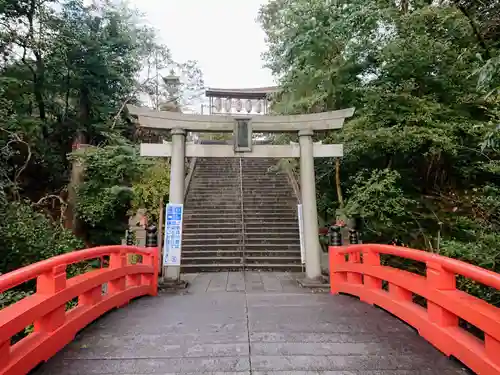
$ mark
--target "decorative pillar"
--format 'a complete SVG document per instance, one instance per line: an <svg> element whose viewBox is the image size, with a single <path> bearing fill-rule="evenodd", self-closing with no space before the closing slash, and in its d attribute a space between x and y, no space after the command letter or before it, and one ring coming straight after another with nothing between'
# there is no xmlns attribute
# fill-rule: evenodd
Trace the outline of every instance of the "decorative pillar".
<svg viewBox="0 0 500 375"><path fill-rule="evenodd" d="M315 180L314 164L312 130L300 130L298 134L299 135L300 157L300 186L302 202L303 218L303 230L305 250L306 272L307 279L319 279L321 276L321 268L320 247L318 235L318 218L316 201Z"/></svg>
<svg viewBox="0 0 500 375"><path fill-rule="evenodd" d="M182 129L172 129L171 133L172 135L172 146L170 182L169 199L169 203L184 204L184 192L185 170L185 138L186 132ZM163 273L167 279L179 279L180 275L180 267L176 266L169 266Z"/></svg>

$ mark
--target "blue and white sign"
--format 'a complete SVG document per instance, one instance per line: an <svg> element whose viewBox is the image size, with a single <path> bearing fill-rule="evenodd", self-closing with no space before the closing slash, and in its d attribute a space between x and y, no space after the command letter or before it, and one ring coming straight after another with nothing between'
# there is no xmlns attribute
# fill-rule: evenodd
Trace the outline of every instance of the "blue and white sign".
<svg viewBox="0 0 500 375"><path fill-rule="evenodd" d="M164 248L163 263L164 266L180 266L182 239L183 213L183 204L176 204L170 203L166 205L165 224Z"/></svg>
<svg viewBox="0 0 500 375"><path fill-rule="evenodd" d="M298 214L299 230L300 242L301 262L303 264L305 264L305 246L304 241L303 214L302 204L298 204Z"/></svg>

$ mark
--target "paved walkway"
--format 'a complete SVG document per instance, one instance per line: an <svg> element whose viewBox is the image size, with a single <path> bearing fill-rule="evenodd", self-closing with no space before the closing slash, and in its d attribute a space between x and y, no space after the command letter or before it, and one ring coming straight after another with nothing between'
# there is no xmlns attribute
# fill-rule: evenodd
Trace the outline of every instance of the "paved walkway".
<svg viewBox="0 0 500 375"><path fill-rule="evenodd" d="M466 374L462 369L438 352L403 323L384 312L347 296L332 296L327 293L316 293L296 287L293 275L282 273L263 273L249 272L188 275L193 284L188 290L177 294L162 293L159 297L138 299L125 308L113 311L84 330L66 349L40 368L36 373L46 375L136 374L147 375L153 374L170 375L176 374L259 375L363 375Z"/></svg>

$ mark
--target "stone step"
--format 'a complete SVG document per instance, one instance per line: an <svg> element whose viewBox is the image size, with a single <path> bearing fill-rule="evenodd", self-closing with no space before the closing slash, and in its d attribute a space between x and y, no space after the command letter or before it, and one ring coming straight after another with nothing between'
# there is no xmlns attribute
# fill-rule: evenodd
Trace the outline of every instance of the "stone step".
<svg viewBox="0 0 500 375"><path fill-rule="evenodd" d="M235 176L239 176L239 168L231 167L225 167L227 166L221 167L217 166L216 168L210 167L205 168L202 166L195 169L194 176L197 177L201 177L212 178L216 177L221 178Z"/></svg>
<svg viewBox="0 0 500 375"><path fill-rule="evenodd" d="M188 193L192 195L193 196L195 196L199 194L208 194L212 193L217 192L220 194L231 195L236 195L240 196L241 192L241 190L239 186L206 186L204 187L190 187Z"/></svg>
<svg viewBox="0 0 500 375"><path fill-rule="evenodd" d="M218 169L196 170L193 175L193 179L200 180L210 180L208 181L217 180L239 180L239 170L233 169L226 169L216 168Z"/></svg>
<svg viewBox="0 0 500 375"><path fill-rule="evenodd" d="M199 182L191 184L190 185L189 189L194 191L198 191L199 190L204 191L207 189L228 189L232 188L233 189L240 188L240 184L238 183L233 182L217 183L208 182L198 183Z"/></svg>
<svg viewBox="0 0 500 375"><path fill-rule="evenodd" d="M265 225L268 228L273 228L278 230L282 228L297 228L298 231L298 220L252 220L254 221L245 220L244 224L247 229L256 228L260 228Z"/></svg>
<svg viewBox="0 0 500 375"><path fill-rule="evenodd" d="M195 238L191 237L187 237L183 236L182 242L183 246L188 246L201 244L201 245L205 244L206 245L212 244L217 245L219 244L224 245L230 245L237 246L243 242L243 235L239 236L229 237L202 237L200 236Z"/></svg>
<svg viewBox="0 0 500 375"><path fill-rule="evenodd" d="M240 221L239 223L232 222L228 223L212 222L204 222L202 223L194 221L192 222L184 222L183 230L186 232L190 231L191 232L195 232L197 233L201 231L208 231L221 233L225 232L236 231L236 230L241 231L242 226Z"/></svg>
<svg viewBox="0 0 500 375"><path fill-rule="evenodd" d="M298 243L300 244L298 235L295 237L287 236L277 237L279 236L271 237L265 237L261 234L258 236L253 236L247 235L245 238L245 245L261 245L265 246L272 245L285 245L292 244L294 245Z"/></svg>
<svg viewBox="0 0 500 375"><path fill-rule="evenodd" d="M243 250L215 250L217 251L210 250L206 250L203 249L199 250L182 250L182 259L184 260L192 258L199 258L203 257L216 258L217 256L234 257L243 257Z"/></svg>
<svg viewBox="0 0 500 375"><path fill-rule="evenodd" d="M297 212L297 209L295 204L290 204L288 203L271 205L266 203L267 204L258 204L260 205L252 204L245 204L245 202L243 202L244 210L246 212L250 212L257 211L261 209L265 210L266 211L291 210Z"/></svg>
<svg viewBox="0 0 500 375"><path fill-rule="evenodd" d="M289 198L293 197L293 191L273 189L263 188L259 189L261 190L255 190L257 189L251 190L243 190L243 198L260 198L258 199L265 198L277 198L275 197Z"/></svg>
<svg viewBox="0 0 500 375"><path fill-rule="evenodd" d="M225 178L221 179L217 178L200 178L195 175L191 181L190 186L192 186L191 184L198 186L214 185L223 186L232 185L236 185L240 186L243 181L243 187L248 186L257 186L262 184L274 186L290 187L289 181L275 180L263 179L251 177L242 181L238 178Z"/></svg>
<svg viewBox="0 0 500 375"><path fill-rule="evenodd" d="M211 224L222 227L227 225L228 224L240 223L238 224L241 225L241 218L230 218L222 216L220 218L208 217L194 217L184 218L184 224L197 224L200 226L206 226Z"/></svg>
<svg viewBox="0 0 500 375"><path fill-rule="evenodd" d="M240 181L236 179L227 179L221 180L215 179L211 180L209 179L205 180L201 179L193 178L190 184L190 187L202 187L204 188L212 186L217 187L227 187L240 186Z"/></svg>
<svg viewBox="0 0 500 375"><path fill-rule="evenodd" d="M291 204L276 204L271 206L266 204L256 205L247 205L243 201L243 211L245 214L262 213L272 212L291 213L297 216L297 209L295 205ZM241 212L241 203L235 203L230 206L216 203L209 206L200 204L202 203L195 204L191 202L184 206L184 213L195 214L200 211L211 212L231 212L236 211Z"/></svg>
<svg viewBox="0 0 500 375"><path fill-rule="evenodd" d="M214 263L198 264L181 264L181 273L193 273L214 272L236 272L244 270L243 264L218 264L214 259Z"/></svg>
<svg viewBox="0 0 500 375"><path fill-rule="evenodd" d="M238 196L238 198L241 194L241 189L234 187L226 188L218 187L220 188L212 187L202 188L194 188L189 190L189 194L194 197L196 197L200 195L207 195L222 194L232 196Z"/></svg>
<svg viewBox="0 0 500 375"><path fill-rule="evenodd" d="M235 234L235 233L240 234L242 230L241 226L239 227L235 227L234 231L221 232L203 231L196 231L183 233L183 238L193 237L209 239L212 238L226 238L230 237L234 238Z"/></svg>
<svg viewBox="0 0 500 375"><path fill-rule="evenodd" d="M249 243L245 243L245 250L252 251L265 251L280 250L282 251L289 250L287 251L294 250L300 251L300 243L298 240L294 243L293 241L289 241L289 243L275 244L271 244Z"/></svg>
<svg viewBox="0 0 500 375"><path fill-rule="evenodd" d="M215 195L215 196L209 198L199 199L191 199L187 201L188 207L193 207L196 209L201 209L211 207L221 207L221 209L225 207L230 208L234 208L235 205L241 207L241 199L221 200L219 196Z"/></svg>
<svg viewBox="0 0 500 375"><path fill-rule="evenodd" d="M270 235L274 236L281 235L285 237L294 236L294 235L299 236L298 224L296 227L249 227L251 228L246 227L245 231L246 235L251 236L255 236L262 233L266 233L266 235Z"/></svg>
<svg viewBox="0 0 500 375"><path fill-rule="evenodd" d="M189 191L188 193L187 200L192 199L198 200L203 199L207 197L217 196L220 201L222 201L225 199L240 199L240 191L227 192L223 191L219 191L212 189L208 189L205 191L201 192L195 192Z"/></svg>
<svg viewBox="0 0 500 375"><path fill-rule="evenodd" d="M264 206L260 207L248 206L243 209L245 215L256 215L279 214L287 214L296 215L298 211L294 208L287 207L271 208Z"/></svg>
<svg viewBox="0 0 500 375"><path fill-rule="evenodd" d="M302 272L303 268L302 264L291 264L267 263L263 263L245 264L244 268L247 270L257 271L269 271L290 272Z"/></svg>
<svg viewBox="0 0 500 375"><path fill-rule="evenodd" d="M267 256L260 257L254 256L245 256L245 260L246 264L260 264L264 263L271 264L300 264L301 262L300 252L298 256L277 257Z"/></svg>
<svg viewBox="0 0 500 375"><path fill-rule="evenodd" d="M227 206L220 204L215 204L210 206L204 205L203 206L200 202L199 204L190 203L185 206L185 212L189 211L192 212L198 212L199 210L210 211L218 211L216 212L235 210L241 210L241 203L235 204L231 206Z"/></svg>
<svg viewBox="0 0 500 375"><path fill-rule="evenodd" d="M181 260L181 265L205 264L209 262L214 262L220 264L240 264L243 262L243 258L240 256L222 256L218 255L212 258L208 257L186 257Z"/></svg>
<svg viewBox="0 0 500 375"><path fill-rule="evenodd" d="M302 272L303 266L299 264L271 264L267 263L251 264L229 264L207 263L209 264L181 265L181 272L184 273L215 272L236 272L244 270L261 271L265 271L294 272Z"/></svg>
<svg viewBox="0 0 500 375"><path fill-rule="evenodd" d="M216 194L212 193L211 195L207 195L194 197L188 195L186 202L192 204L197 205L195 206L200 207L199 205L204 203L204 206L214 206L220 204L226 203L230 203L234 205L237 204L241 204L241 199L238 197L229 197Z"/></svg>
<svg viewBox="0 0 500 375"><path fill-rule="evenodd" d="M196 213L184 214L184 220L186 221L194 219L207 220L219 220L219 218L237 220L241 221L241 211L231 212L222 211L217 212L213 211L209 212L202 210L198 210Z"/></svg>
<svg viewBox="0 0 500 375"><path fill-rule="evenodd" d="M201 225L198 223L185 223L183 230L183 238L186 236L203 238L209 234L213 234L215 236L225 234L240 234L242 230L241 222L234 227L229 227L214 223L210 223L206 225ZM245 225L245 232L247 236L257 237L261 236L277 237L281 236L293 239L299 236L299 229L298 224L294 222L294 223L284 227L278 227L272 226L261 229L262 223L256 227Z"/></svg>
<svg viewBox="0 0 500 375"><path fill-rule="evenodd" d="M255 175L244 175L242 179L241 179L243 183L251 183L256 182L271 183L278 184L289 185L288 179L282 177L278 177L262 176L261 174L257 174Z"/></svg>
<svg viewBox="0 0 500 375"><path fill-rule="evenodd" d="M261 238L265 238L274 243L298 243L300 240L300 236L298 232L294 233L285 233L276 231L278 232L250 233L245 231L245 244L258 243Z"/></svg>
<svg viewBox="0 0 500 375"><path fill-rule="evenodd" d="M244 182L243 186L243 190L246 191L251 191L264 190L268 191L273 190L284 191L288 191L292 189L292 187L287 184L277 184L262 182L260 183L250 182L246 184Z"/></svg>
<svg viewBox="0 0 500 375"><path fill-rule="evenodd" d="M254 217L256 219L260 218L263 219L275 219L281 217L287 217L291 219L298 217L296 211L292 210L282 210L280 211L275 211L259 212L255 211L251 212L246 211L244 214L244 218L253 221Z"/></svg>
<svg viewBox="0 0 500 375"><path fill-rule="evenodd" d="M297 200L287 197L283 197L276 199L255 198L251 197L245 197L243 200L244 207L263 206L267 206L267 205L271 206L273 205L288 206L292 205L296 207L297 205Z"/></svg>
<svg viewBox="0 0 500 375"><path fill-rule="evenodd" d="M210 209L208 208L235 209L241 209L241 200L235 201L220 201L218 200L215 204L210 201L208 203L206 200L202 206L203 201L201 200L193 201L189 199L189 196L187 200L186 198L185 209L186 209L191 206L197 209L200 208L205 208Z"/></svg>
<svg viewBox="0 0 500 375"><path fill-rule="evenodd" d="M208 213L221 214L219 213L235 214L235 213L240 215L241 217L241 203L238 208L235 204L235 207L230 207L210 206L206 206L202 208L192 209L190 209L189 213L192 214L197 214L201 212ZM186 215L188 211L186 208L185 213Z"/></svg>
<svg viewBox="0 0 500 375"><path fill-rule="evenodd" d="M182 250L182 256L183 260L185 260L193 257L198 258L204 257L207 258L216 258L217 256L234 257L276 257L290 257L295 258L298 256L300 259L300 251L276 251L272 250L268 251L234 250L221 250L217 251L205 250Z"/></svg>
<svg viewBox="0 0 500 375"><path fill-rule="evenodd" d="M182 249L184 251L199 251L204 250L217 252L222 250L233 251L242 251L242 244L231 244L227 243L217 244L209 243L203 244L205 243L191 243L185 245L183 240Z"/></svg>
<svg viewBox="0 0 500 375"><path fill-rule="evenodd" d="M253 194L260 196L277 195L290 195L294 191L290 188L283 189L279 188L276 188L265 185L261 185L259 186L253 187L251 188L247 187L243 187L243 191L244 195Z"/></svg>

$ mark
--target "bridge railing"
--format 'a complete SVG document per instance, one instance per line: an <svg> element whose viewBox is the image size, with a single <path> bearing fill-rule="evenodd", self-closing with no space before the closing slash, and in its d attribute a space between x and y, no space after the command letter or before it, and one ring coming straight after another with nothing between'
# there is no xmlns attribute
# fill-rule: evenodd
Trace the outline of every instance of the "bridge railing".
<svg viewBox="0 0 500 375"><path fill-rule="evenodd" d="M332 294L344 293L358 296L362 301L379 306L411 325L428 341L446 355L455 357L478 374L500 374L500 309L482 300L456 288L457 274L489 287L500 290L500 274L489 271L457 260L422 251L388 245L368 244L360 244L341 247L330 246L330 278ZM380 257L382 253L424 263L426 270L425 275L421 275L382 264ZM464 320L484 333L484 339L461 327ZM414 295L422 297L426 300L426 304L418 304L414 302Z"/></svg>
<svg viewBox="0 0 500 375"><path fill-rule="evenodd" d="M36 278L36 292L11 305L0 310L0 375L16 375L25 374L42 362L46 361L71 341L79 331L97 318L113 308L125 305L132 299L140 296L157 294L158 256L158 248L145 248L133 246L106 246L76 251L45 260L0 276L0 293L4 292ZM67 271L70 265L93 259L103 259L109 257L109 265L68 278ZM12 343L12 338L32 324L33 331L16 343ZM77 305L69 310L66 307L68 302L77 299ZM134 262L131 255L139 255Z"/></svg>

